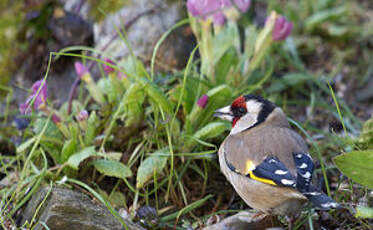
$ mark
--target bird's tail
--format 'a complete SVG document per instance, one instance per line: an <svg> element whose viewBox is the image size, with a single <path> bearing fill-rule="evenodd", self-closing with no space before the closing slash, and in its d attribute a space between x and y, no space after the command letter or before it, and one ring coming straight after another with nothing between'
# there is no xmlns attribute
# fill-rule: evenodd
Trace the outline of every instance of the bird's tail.
<svg viewBox="0 0 373 230"><path fill-rule="evenodd" d="M310 201L314 208L321 210L326 210L340 208L341 206L335 201L324 193L320 192L312 185L311 186L312 176L314 165L312 159L309 154L299 153L293 153L293 157L297 170L297 190L307 197L309 201Z"/></svg>
<svg viewBox="0 0 373 230"><path fill-rule="evenodd" d="M341 208L341 205L325 194L316 190L317 189L313 186L310 186L310 190L306 192L303 192L303 195L305 195L311 203L314 208L316 209L323 210L336 209Z"/></svg>

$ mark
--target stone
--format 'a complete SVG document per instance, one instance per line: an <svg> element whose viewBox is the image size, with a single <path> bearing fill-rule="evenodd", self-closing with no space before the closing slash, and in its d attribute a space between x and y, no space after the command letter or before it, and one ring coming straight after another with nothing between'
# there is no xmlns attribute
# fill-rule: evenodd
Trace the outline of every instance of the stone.
<svg viewBox="0 0 373 230"><path fill-rule="evenodd" d="M160 37L182 18L184 10L180 2L159 0L132 0L117 12L110 14L102 21L94 24L94 31L95 49L102 50L112 58L119 60L130 55L130 51L124 42L117 34L117 29L121 29L127 24L126 35L129 43L135 55L147 64L149 64L153 53L154 48ZM159 55L157 55L156 62L160 63L158 70L163 71L168 71L174 68L181 68L185 67L186 62L192 49L193 42L188 37L184 35L182 30L176 30L170 34L166 40L162 44L159 49Z"/></svg>
<svg viewBox="0 0 373 230"><path fill-rule="evenodd" d="M203 228L203 230L264 230L273 228L273 224L277 224L275 220L272 220L272 217L263 214L261 215L256 212L244 211L239 212L239 213L224 219L220 222Z"/></svg>
<svg viewBox="0 0 373 230"><path fill-rule="evenodd" d="M23 213L22 223L30 222L38 209L40 208L36 217L36 223L38 223L34 229L37 230L41 230L45 228L39 222L44 222L50 229L57 230L63 230L67 229L72 230L120 230L125 229L121 224L109 211L106 207L96 201L93 201L88 195L62 187L52 187L52 188L45 202L41 203L50 190L50 187L42 187L37 193L33 195L26 208ZM142 227L134 223L128 219L123 219L127 226L127 230L145 230ZM38 206L42 205L41 208Z"/></svg>

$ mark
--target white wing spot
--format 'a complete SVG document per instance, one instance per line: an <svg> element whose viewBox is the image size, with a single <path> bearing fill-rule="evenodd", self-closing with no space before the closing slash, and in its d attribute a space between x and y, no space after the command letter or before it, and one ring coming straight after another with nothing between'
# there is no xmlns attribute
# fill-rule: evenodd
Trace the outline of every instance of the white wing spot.
<svg viewBox="0 0 373 230"><path fill-rule="evenodd" d="M334 202L328 202L320 205L324 208L330 208L330 207L334 208L338 207L338 204Z"/></svg>
<svg viewBox="0 0 373 230"><path fill-rule="evenodd" d="M302 154L297 154L296 157L298 158L302 158Z"/></svg>
<svg viewBox="0 0 373 230"><path fill-rule="evenodd" d="M310 178L311 177L311 173L309 172L304 173L306 174L302 174L300 175L304 178Z"/></svg>
<svg viewBox="0 0 373 230"><path fill-rule="evenodd" d="M298 168L302 169L307 168L307 164L306 163L302 163Z"/></svg>
<svg viewBox="0 0 373 230"><path fill-rule="evenodd" d="M321 193L317 192L307 192L309 193L304 193L305 195L316 196L321 195Z"/></svg>
<svg viewBox="0 0 373 230"><path fill-rule="evenodd" d="M288 171L280 170L276 170L274 173L278 175L284 175L288 173Z"/></svg>
<svg viewBox="0 0 373 230"><path fill-rule="evenodd" d="M293 185L295 182L292 180L282 179L281 182L282 184L287 185Z"/></svg>
<svg viewBox="0 0 373 230"><path fill-rule="evenodd" d="M278 162L274 159L271 159L267 162L270 163L276 163Z"/></svg>

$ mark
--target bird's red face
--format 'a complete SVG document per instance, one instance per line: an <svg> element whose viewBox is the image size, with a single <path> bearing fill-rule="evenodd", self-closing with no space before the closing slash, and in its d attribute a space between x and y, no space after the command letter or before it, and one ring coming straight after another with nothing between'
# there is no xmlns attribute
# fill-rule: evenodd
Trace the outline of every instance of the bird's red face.
<svg viewBox="0 0 373 230"><path fill-rule="evenodd" d="M256 125L264 121L269 114L276 107L272 103L264 99L259 96L253 95L245 95L237 98L233 101L231 105L222 108L215 111L215 116L232 122L232 129L243 130L247 129Z"/></svg>
<svg viewBox="0 0 373 230"><path fill-rule="evenodd" d="M243 96L239 96L241 97L236 98L231 105L230 108L232 112L233 116L232 124L232 128L234 127L239 119L247 113L247 107L245 98Z"/></svg>

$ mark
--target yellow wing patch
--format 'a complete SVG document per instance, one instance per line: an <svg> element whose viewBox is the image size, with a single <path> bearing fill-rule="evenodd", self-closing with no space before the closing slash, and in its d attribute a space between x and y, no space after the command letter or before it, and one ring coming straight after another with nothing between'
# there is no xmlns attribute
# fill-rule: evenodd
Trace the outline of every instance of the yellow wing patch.
<svg viewBox="0 0 373 230"><path fill-rule="evenodd" d="M250 160L247 160L246 162L245 175L249 175L250 178L254 180L256 180L260 182L276 186L277 184L273 181L272 180L258 177L255 174L254 176L253 170L256 168L254 163Z"/></svg>

